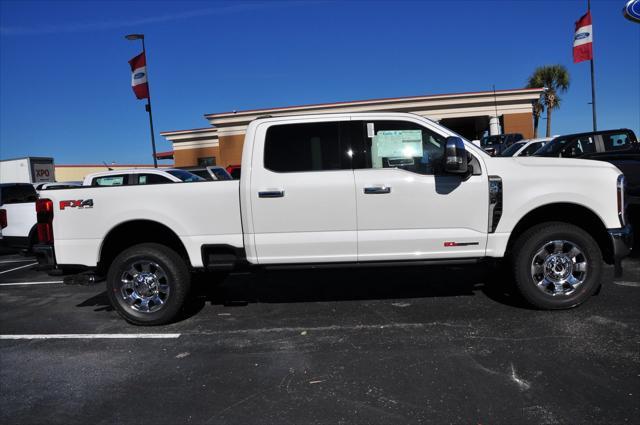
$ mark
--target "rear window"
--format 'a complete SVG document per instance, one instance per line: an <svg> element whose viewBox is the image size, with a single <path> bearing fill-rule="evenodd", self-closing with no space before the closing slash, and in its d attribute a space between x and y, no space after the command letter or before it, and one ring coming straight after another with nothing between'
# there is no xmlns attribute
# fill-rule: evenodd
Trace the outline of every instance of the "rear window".
<svg viewBox="0 0 640 425"><path fill-rule="evenodd" d="M34 187L28 183L24 185L14 185L4 186L0 187L0 192L1 204L7 204L26 203L35 202L37 198L37 193Z"/></svg>
<svg viewBox="0 0 640 425"><path fill-rule="evenodd" d="M631 147L632 141L630 135L626 132L619 132L617 133L610 133L602 134L602 138L604 145L605 150L608 151L622 150L627 149Z"/></svg>

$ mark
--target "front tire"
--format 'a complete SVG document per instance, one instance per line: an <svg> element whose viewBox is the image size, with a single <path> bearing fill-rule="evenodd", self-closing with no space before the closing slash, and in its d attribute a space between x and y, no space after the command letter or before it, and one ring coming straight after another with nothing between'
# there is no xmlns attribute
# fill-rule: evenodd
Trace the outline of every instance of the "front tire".
<svg viewBox="0 0 640 425"><path fill-rule="evenodd" d="M549 222L534 226L519 237L513 247L511 260L517 289L526 301L535 308L550 310L572 308L583 303L597 291L600 285L603 263L601 250L593 238L581 228L564 222Z"/></svg>
<svg viewBox="0 0 640 425"><path fill-rule="evenodd" d="M112 305L121 316L130 323L138 325L158 325L165 324L175 319L182 307L190 289L190 274L184 259L174 251L163 245L152 243L146 243L133 246L127 249L115 258L110 267L107 276L107 293Z"/></svg>

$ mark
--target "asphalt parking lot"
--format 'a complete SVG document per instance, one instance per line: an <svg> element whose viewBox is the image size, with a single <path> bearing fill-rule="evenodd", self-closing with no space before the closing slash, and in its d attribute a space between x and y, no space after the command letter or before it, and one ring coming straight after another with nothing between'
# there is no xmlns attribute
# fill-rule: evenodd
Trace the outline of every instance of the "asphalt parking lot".
<svg viewBox="0 0 640 425"><path fill-rule="evenodd" d="M286 271L229 277L212 290L209 276L199 276L197 295L182 320L169 326L142 328L128 325L109 307L103 284L88 287L63 285L60 278L35 270L31 258L3 254L0 258L0 419L1 423L170 423L296 423L466 423L470 424L599 423L640 423L640 258L625 260L625 276L614 280L611 269L600 294L575 310L551 312L529 310L494 284L495 271L485 266L442 268L373 269L353 271Z"/></svg>

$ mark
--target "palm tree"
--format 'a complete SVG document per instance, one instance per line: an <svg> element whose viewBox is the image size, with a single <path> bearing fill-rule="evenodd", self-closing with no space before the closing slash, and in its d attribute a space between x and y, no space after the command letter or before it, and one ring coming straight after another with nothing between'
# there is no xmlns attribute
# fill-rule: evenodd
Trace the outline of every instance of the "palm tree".
<svg viewBox="0 0 640 425"><path fill-rule="evenodd" d="M544 104L541 98L539 98L534 101L533 102L532 107L533 105L534 127L534 138L538 138L538 129L539 121L541 116L544 111Z"/></svg>
<svg viewBox="0 0 640 425"><path fill-rule="evenodd" d="M529 78L527 86L531 88L546 88L545 92L541 95L540 101L547 110L547 116L546 137L551 137L551 116L553 110L559 108L561 100L557 93L566 92L570 83L570 79L568 71L563 65L549 65L536 68L533 74Z"/></svg>

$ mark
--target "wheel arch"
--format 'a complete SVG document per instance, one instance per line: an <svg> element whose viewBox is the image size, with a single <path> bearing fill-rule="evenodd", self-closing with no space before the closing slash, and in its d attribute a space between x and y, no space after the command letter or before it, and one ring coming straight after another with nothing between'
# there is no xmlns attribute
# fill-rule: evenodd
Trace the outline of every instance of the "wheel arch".
<svg viewBox="0 0 640 425"><path fill-rule="evenodd" d="M185 260L186 264L190 266L190 261L185 246L175 232L165 225L156 221L150 220L138 219L120 223L111 229L104 238L100 248L97 268L100 273L105 274L110 265L117 255L125 249L141 243L159 243L172 249Z"/></svg>
<svg viewBox="0 0 640 425"><path fill-rule="evenodd" d="M613 264L613 249L611 241L607 232L607 228L602 219L592 210L584 205L568 202L552 203L539 206L529 212L522 217L520 219L512 230L508 241L505 255L508 255L517 239L528 229L535 225L545 222L565 222L580 227L592 236L602 251L603 258L607 264Z"/></svg>

